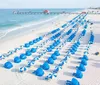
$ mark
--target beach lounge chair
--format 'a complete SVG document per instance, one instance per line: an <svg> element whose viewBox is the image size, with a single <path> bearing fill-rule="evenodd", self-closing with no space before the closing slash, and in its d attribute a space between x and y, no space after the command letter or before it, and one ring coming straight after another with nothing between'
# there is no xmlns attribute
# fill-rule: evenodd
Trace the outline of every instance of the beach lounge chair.
<svg viewBox="0 0 100 85"><path fill-rule="evenodd" d="M69 42L71 42L75 36L76 34L77 33L73 33L67 40Z"/></svg>
<svg viewBox="0 0 100 85"><path fill-rule="evenodd" d="M60 27L64 28L68 25L66 24L65 24Z"/></svg>
<svg viewBox="0 0 100 85"><path fill-rule="evenodd" d="M86 30L83 30L82 32L82 36L85 36L86 32Z"/></svg>
<svg viewBox="0 0 100 85"><path fill-rule="evenodd" d="M68 35L72 32L72 29L68 30L69 31L65 33Z"/></svg>

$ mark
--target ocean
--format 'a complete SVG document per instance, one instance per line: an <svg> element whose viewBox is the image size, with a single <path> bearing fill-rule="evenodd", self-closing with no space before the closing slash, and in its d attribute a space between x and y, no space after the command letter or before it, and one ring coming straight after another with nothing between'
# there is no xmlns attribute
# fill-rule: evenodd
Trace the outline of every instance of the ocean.
<svg viewBox="0 0 100 85"><path fill-rule="evenodd" d="M32 25L33 26L41 26L39 25L47 22L53 19L58 16L63 12L73 12L81 10L84 10L82 9L0 9L0 39L5 38L6 36L8 37L7 33L8 35L8 32L10 37L12 35L10 34L18 35L17 31L18 32L22 30L24 31L26 29L22 29L24 28ZM44 13L43 14L44 10L49 10L50 13L52 13L52 14L48 14Z"/></svg>

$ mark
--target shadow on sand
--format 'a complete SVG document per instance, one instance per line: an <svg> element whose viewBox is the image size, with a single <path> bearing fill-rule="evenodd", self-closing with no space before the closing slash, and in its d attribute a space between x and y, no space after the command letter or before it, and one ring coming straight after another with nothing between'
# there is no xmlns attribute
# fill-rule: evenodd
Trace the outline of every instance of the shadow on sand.
<svg viewBox="0 0 100 85"><path fill-rule="evenodd" d="M93 66L97 68L100 68L100 63L93 63L92 67Z"/></svg>
<svg viewBox="0 0 100 85"><path fill-rule="evenodd" d="M58 80L57 84L62 85L66 85L65 82L65 80Z"/></svg>

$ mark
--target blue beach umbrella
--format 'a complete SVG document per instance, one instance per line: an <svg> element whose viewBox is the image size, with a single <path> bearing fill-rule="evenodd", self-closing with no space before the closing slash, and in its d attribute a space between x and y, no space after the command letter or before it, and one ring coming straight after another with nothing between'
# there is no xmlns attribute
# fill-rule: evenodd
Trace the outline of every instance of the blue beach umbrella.
<svg viewBox="0 0 100 85"><path fill-rule="evenodd" d="M46 61L41 67L45 70L49 70L50 67L48 63Z"/></svg>
<svg viewBox="0 0 100 85"><path fill-rule="evenodd" d="M88 59L87 55L83 55L83 59L88 60Z"/></svg>
<svg viewBox="0 0 100 85"><path fill-rule="evenodd" d="M34 44L33 41L29 41L29 45L33 45Z"/></svg>
<svg viewBox="0 0 100 85"><path fill-rule="evenodd" d="M80 45L80 41L77 41L77 44Z"/></svg>
<svg viewBox="0 0 100 85"><path fill-rule="evenodd" d="M31 48L31 52L34 53L35 53L37 49L35 48Z"/></svg>
<svg viewBox="0 0 100 85"><path fill-rule="evenodd" d="M55 36L53 36L49 39L54 40L55 38Z"/></svg>
<svg viewBox="0 0 100 85"><path fill-rule="evenodd" d="M73 78L72 79L72 85L80 85L80 84L77 79Z"/></svg>
<svg viewBox="0 0 100 85"><path fill-rule="evenodd" d="M40 40L40 38L36 38L36 41L39 42Z"/></svg>
<svg viewBox="0 0 100 85"><path fill-rule="evenodd" d="M41 36L38 38L41 40L44 38Z"/></svg>
<svg viewBox="0 0 100 85"><path fill-rule="evenodd" d="M16 56L14 59L15 64L16 63L20 63L21 61L21 59L20 58Z"/></svg>
<svg viewBox="0 0 100 85"><path fill-rule="evenodd" d="M21 54L20 56L20 60L21 58L23 60L27 58L25 54Z"/></svg>
<svg viewBox="0 0 100 85"><path fill-rule="evenodd" d="M44 75L44 72L42 68L38 68L37 70L32 73L40 77Z"/></svg>
<svg viewBox="0 0 100 85"><path fill-rule="evenodd" d="M57 43L55 42L54 41L53 46L57 46Z"/></svg>
<svg viewBox="0 0 100 85"><path fill-rule="evenodd" d="M73 78L72 79L71 81L67 80L66 83L66 85L80 85L79 81L77 79Z"/></svg>
<svg viewBox="0 0 100 85"><path fill-rule="evenodd" d="M87 65L87 61L84 59L82 59L81 64L86 65Z"/></svg>
<svg viewBox="0 0 100 85"><path fill-rule="evenodd" d="M54 45L50 45L50 48L53 49L56 47Z"/></svg>
<svg viewBox="0 0 100 85"><path fill-rule="evenodd" d="M47 61L49 64L54 64L54 61L50 56Z"/></svg>
<svg viewBox="0 0 100 85"><path fill-rule="evenodd" d="M13 67L13 64L12 63L8 61L8 63L7 61L4 65L4 68L9 69Z"/></svg>
<svg viewBox="0 0 100 85"><path fill-rule="evenodd" d="M86 69L84 65L82 64L80 64L78 68L80 71L85 71Z"/></svg>
<svg viewBox="0 0 100 85"><path fill-rule="evenodd" d="M34 38L33 43L36 43L36 40Z"/></svg>
<svg viewBox="0 0 100 85"><path fill-rule="evenodd" d="M32 41L35 43L37 43L39 40L39 38L37 38Z"/></svg>
<svg viewBox="0 0 100 85"><path fill-rule="evenodd" d="M82 25L84 25L84 22L81 22Z"/></svg>
<svg viewBox="0 0 100 85"><path fill-rule="evenodd" d="M73 76L75 76L77 78L82 78L83 76L82 72L78 69L77 69L76 73L73 74Z"/></svg>
<svg viewBox="0 0 100 85"><path fill-rule="evenodd" d="M49 52L53 51L52 50L52 48L48 47L47 50Z"/></svg>
<svg viewBox="0 0 100 85"><path fill-rule="evenodd" d="M55 51L54 53L57 57L58 56L60 55L59 51Z"/></svg>
<svg viewBox="0 0 100 85"><path fill-rule="evenodd" d="M27 56L31 56L31 54L32 54L30 50L27 50L25 54Z"/></svg>
<svg viewBox="0 0 100 85"><path fill-rule="evenodd" d="M54 54L52 54L51 57L54 61L55 60L57 59L57 56Z"/></svg>
<svg viewBox="0 0 100 85"><path fill-rule="evenodd" d="M25 43L24 47L28 48L29 47L30 47L29 43Z"/></svg>

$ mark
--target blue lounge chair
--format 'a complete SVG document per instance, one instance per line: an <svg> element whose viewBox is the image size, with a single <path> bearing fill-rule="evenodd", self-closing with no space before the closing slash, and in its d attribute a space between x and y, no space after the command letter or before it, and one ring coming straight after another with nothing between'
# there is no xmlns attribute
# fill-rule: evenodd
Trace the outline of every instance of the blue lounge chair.
<svg viewBox="0 0 100 85"><path fill-rule="evenodd" d="M83 30L82 32L82 36L85 36L86 32L86 30Z"/></svg>
<svg viewBox="0 0 100 85"><path fill-rule="evenodd" d="M66 24L62 25L62 28L64 28L68 25Z"/></svg>
<svg viewBox="0 0 100 85"><path fill-rule="evenodd" d="M27 68L25 67L21 67L19 70L19 72L23 72L27 70Z"/></svg>

